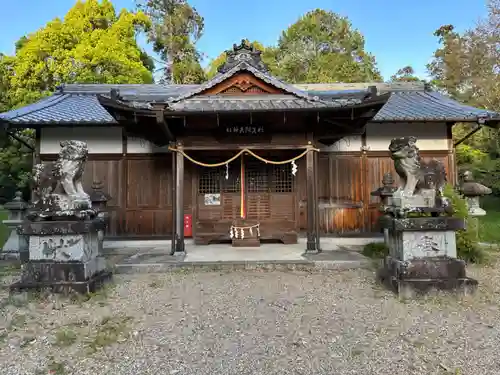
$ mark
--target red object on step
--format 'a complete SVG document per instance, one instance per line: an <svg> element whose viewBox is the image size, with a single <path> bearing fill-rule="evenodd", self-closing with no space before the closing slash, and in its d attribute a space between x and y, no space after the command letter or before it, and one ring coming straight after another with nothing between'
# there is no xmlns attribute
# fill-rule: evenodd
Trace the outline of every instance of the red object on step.
<svg viewBox="0 0 500 375"><path fill-rule="evenodd" d="M192 228L192 215L190 215L186 214L185 216L184 214L184 236L187 237L192 237L193 233Z"/></svg>

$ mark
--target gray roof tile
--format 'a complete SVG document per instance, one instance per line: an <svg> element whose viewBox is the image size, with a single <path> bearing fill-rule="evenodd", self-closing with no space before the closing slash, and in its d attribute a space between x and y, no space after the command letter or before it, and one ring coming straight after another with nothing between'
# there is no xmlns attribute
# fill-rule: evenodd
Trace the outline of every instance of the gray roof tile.
<svg viewBox="0 0 500 375"><path fill-rule="evenodd" d="M272 95L272 97L263 95L254 95L250 96L232 96L228 97L212 96L194 97L177 102L172 103L169 108L174 112L221 112L238 110L255 111L283 110L312 109L339 108L345 106L360 104L363 100L356 98L338 99L330 101L311 101L291 95Z"/></svg>
<svg viewBox="0 0 500 375"><path fill-rule="evenodd" d="M59 92L38 102L19 109L0 114L0 122L27 126L37 124L45 125L54 124L116 124L115 120L98 102L97 95L110 93L111 88L119 89L120 95L126 100L138 104L152 102L170 102L175 110L192 111L202 107L208 112L237 109L293 109L298 107L305 108L324 108L328 106L337 107L341 106L338 96L342 93L346 94L343 100L348 100L351 94L364 90L372 84L318 84L287 86L288 90L294 89L289 96L283 95L273 96L276 100L259 96L248 96L244 99L224 96L212 97L193 97L193 90L202 91L202 85L157 85L153 84L133 85L110 85L79 84L64 86ZM390 99L375 117L374 121L386 122L405 121L476 121L482 117L490 117L500 122L500 114L464 105L436 92L426 91L423 86L407 86L399 84L392 93ZM391 86L384 84L379 88L381 92L391 91ZM281 83L268 82L277 85ZM336 98L332 103L331 98ZM319 98L311 100L315 96Z"/></svg>
<svg viewBox="0 0 500 375"><path fill-rule="evenodd" d="M96 95L66 94L56 94L50 97L45 98L33 104L14 110L0 114L0 119L14 124L117 124L115 120L99 103Z"/></svg>
<svg viewBox="0 0 500 375"><path fill-rule="evenodd" d="M446 96L436 92L422 91L408 92L393 92L387 103L383 107L374 118L373 121L475 121L479 118L498 118L500 121L500 115L494 112L476 108L459 103Z"/></svg>

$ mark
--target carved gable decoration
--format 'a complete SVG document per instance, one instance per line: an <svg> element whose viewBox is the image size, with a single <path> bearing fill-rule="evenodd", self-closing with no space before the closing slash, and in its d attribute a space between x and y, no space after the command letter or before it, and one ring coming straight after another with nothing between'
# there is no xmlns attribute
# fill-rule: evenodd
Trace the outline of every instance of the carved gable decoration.
<svg viewBox="0 0 500 375"><path fill-rule="evenodd" d="M203 94L210 95L222 94L225 95L240 95L263 94L278 94L283 93L283 90L277 88L259 79L250 73L242 72L224 81L205 91Z"/></svg>
<svg viewBox="0 0 500 375"><path fill-rule="evenodd" d="M283 93L283 91L259 78L247 70L242 70L204 91L203 94L214 95L218 94L229 95L266 94L270 94ZM257 50L253 45L243 39L240 45L234 44L232 50L226 51L226 62L218 68L219 74L225 74L229 72L234 68L242 64L257 70L267 76L269 72L268 68L261 59L261 51Z"/></svg>
<svg viewBox="0 0 500 375"><path fill-rule="evenodd" d="M226 61L223 65L218 68L218 73L225 73L240 63L244 62L253 67L264 73L269 73L268 67L263 63L261 56L261 51L257 50L253 45L249 43L245 40L242 40L240 45L233 44L233 49L226 51Z"/></svg>

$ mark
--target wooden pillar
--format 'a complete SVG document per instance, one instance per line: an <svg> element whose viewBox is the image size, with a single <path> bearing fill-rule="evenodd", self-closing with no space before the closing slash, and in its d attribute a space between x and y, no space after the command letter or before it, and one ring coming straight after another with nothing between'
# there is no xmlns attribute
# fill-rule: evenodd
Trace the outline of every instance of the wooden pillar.
<svg viewBox="0 0 500 375"><path fill-rule="evenodd" d="M320 242L320 223L319 200L319 152L313 151L309 152L313 154L314 158L314 196L315 220L315 227L316 245L316 249L318 252L321 251Z"/></svg>
<svg viewBox="0 0 500 375"><path fill-rule="evenodd" d="M175 246L176 252L185 252L184 231L184 201L183 197L184 191L184 157L181 152L176 152L176 179L175 184L176 194L175 198L176 210L176 216L175 214L176 222L176 234L175 238L176 244ZM178 144L177 149L182 151L182 146Z"/></svg>
<svg viewBox="0 0 500 375"><path fill-rule="evenodd" d="M177 153L172 151L171 154L172 171L171 178L172 183L171 190L171 194L172 222L172 226L171 247L170 254L173 255L176 250L176 190L177 192L176 185L176 173Z"/></svg>
<svg viewBox="0 0 500 375"><path fill-rule="evenodd" d="M306 252L318 252L317 231L316 222L318 217L316 213L317 209L316 192L316 181L315 174L316 176L315 165L315 151L309 151L306 155L306 159L307 199L307 235Z"/></svg>
<svg viewBox="0 0 500 375"><path fill-rule="evenodd" d="M457 186L459 179L456 162L456 157L454 144L453 139L452 126L453 128L454 123L449 123L449 121L446 125L447 134L448 148L448 170L449 172L447 178L450 183L454 186Z"/></svg>

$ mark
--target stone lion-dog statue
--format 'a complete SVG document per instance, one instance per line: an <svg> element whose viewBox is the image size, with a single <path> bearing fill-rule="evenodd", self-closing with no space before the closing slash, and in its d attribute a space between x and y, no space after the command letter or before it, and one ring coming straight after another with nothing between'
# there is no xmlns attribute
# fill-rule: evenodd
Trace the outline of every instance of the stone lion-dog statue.
<svg viewBox="0 0 500 375"><path fill-rule="evenodd" d="M417 138L409 135L409 137L392 138L389 148L394 164L395 169L401 180L402 184L397 191L405 197L409 198L415 195L419 195L423 189L434 190L437 196L442 196L444 187L446 183L446 172L443 163L434 159L427 162L423 161L420 157L418 148L416 145Z"/></svg>
<svg viewBox="0 0 500 375"><path fill-rule="evenodd" d="M34 166L33 177L34 189L33 206L41 211L61 213L80 210L89 210L91 207L90 196L83 190L82 179L86 161L88 156L88 148L85 142L73 140L59 142L61 147L57 161L49 163L38 164Z"/></svg>

